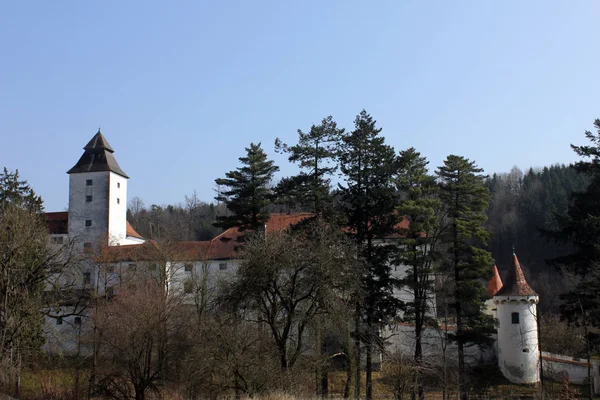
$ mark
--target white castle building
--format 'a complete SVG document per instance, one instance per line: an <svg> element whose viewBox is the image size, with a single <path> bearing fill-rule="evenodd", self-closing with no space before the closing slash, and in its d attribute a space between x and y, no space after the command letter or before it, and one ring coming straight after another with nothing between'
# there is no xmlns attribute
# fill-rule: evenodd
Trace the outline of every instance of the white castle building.
<svg viewBox="0 0 600 400"><path fill-rule="evenodd" d="M119 165L114 155L114 151L99 129L86 146L79 160L69 171L69 212L46 213L52 242L56 244L73 243L79 253L97 254L90 263L82 260L77 285L80 294L95 291L95 295L114 295L118 290L119 276L138 270L143 264L146 272L160 260L172 271L169 284L179 284L180 289L186 290L183 282L194 274L209 271L216 276L226 276L234 272L237 267L235 253L236 241L240 234L237 228L231 228L209 241L176 243L167 256L161 253L160 245L151 240L146 240L137 233L127 221L127 183L129 178ZM544 372L550 374L562 371L573 376L581 376L581 362L562 356L540 353L538 343L538 326L536 308L539 298L536 292L528 285L516 255L514 253L504 285L494 265L494 275L488 286L488 296L493 297L488 303L488 309L498 320L496 353L500 370L510 382L532 384L540 381L540 361L545 358ZM80 299L66 302L46 318L46 350L73 353L80 347L77 341L85 327L86 309L76 310L82 304ZM281 231L311 215L307 213L294 214L273 214L265 226L266 232ZM411 348L410 325L399 325L389 350ZM424 332L424 353L436 358L440 348L438 335L431 328ZM393 294L402 300L411 301L411 295L408 291L396 290ZM405 266L394 266L391 272L401 278L405 273ZM436 318L436 298L430 298L432 317ZM595 368L597 380L600 368ZM406 219L400 224L409 224Z"/></svg>

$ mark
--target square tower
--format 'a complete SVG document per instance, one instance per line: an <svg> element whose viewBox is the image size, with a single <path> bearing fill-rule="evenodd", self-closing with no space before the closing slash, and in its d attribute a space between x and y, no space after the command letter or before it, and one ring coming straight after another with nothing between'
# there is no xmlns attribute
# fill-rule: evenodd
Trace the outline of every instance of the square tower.
<svg viewBox="0 0 600 400"><path fill-rule="evenodd" d="M114 150L99 130L84 148L84 153L74 167L67 172L70 176L69 189L69 213L68 226L69 236L76 241L81 249L88 250L97 249L101 246L123 244L126 238L127 230L126 212L127 208L127 182L129 178L121 168L113 155Z"/></svg>

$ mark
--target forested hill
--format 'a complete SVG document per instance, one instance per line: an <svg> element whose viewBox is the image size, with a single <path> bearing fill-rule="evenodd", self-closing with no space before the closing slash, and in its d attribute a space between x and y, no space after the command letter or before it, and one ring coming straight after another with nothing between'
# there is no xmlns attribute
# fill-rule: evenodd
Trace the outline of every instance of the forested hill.
<svg viewBox="0 0 600 400"><path fill-rule="evenodd" d="M520 261L531 274L550 270L546 261L568 252L568 247L546 239L540 230L557 230L555 214L566 215L570 194L574 191L583 191L588 183L588 178L568 166L556 164L542 169L529 169L525 174L515 166L509 173L493 174L488 180L488 185L493 197L488 210L488 228L492 234L488 247L500 268L504 269L510 263L513 245Z"/></svg>
<svg viewBox="0 0 600 400"><path fill-rule="evenodd" d="M566 213L570 192L584 190L588 180L568 166L562 165L553 165L545 168L530 169L525 173L516 167L507 173L497 173L490 176L487 182L493 197L488 210L488 228L492 234L489 244L489 248L502 272L510 262L513 245L525 270L535 273L549 270L545 261L565 252L567 247L549 241L540 233L540 229L552 230L556 228L554 214L562 214ZM208 240L219 234L222 230L212 225L220 212L224 212L223 206L218 206L211 202L202 201L194 194L185 197L183 202L178 204L146 207L141 199L135 197L129 204L128 219L136 230L145 238L184 240Z"/></svg>

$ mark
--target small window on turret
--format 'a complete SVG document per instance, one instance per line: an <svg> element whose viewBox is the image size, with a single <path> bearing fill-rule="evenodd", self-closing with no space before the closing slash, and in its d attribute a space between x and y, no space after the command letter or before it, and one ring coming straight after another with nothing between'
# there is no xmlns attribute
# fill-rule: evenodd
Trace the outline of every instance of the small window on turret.
<svg viewBox="0 0 600 400"><path fill-rule="evenodd" d="M93 184L93 180L91 179L87 179L86 182L86 186L92 186Z"/></svg>
<svg viewBox="0 0 600 400"><path fill-rule="evenodd" d="M85 220L85 226L87 227L91 227L92 225L92 220Z"/></svg>
<svg viewBox="0 0 600 400"><path fill-rule="evenodd" d="M92 197L91 195L87 195L86 198L86 202L92 202Z"/></svg>
<svg viewBox="0 0 600 400"><path fill-rule="evenodd" d="M120 188L120 182L117 182L117 188Z"/></svg>
<svg viewBox="0 0 600 400"><path fill-rule="evenodd" d="M519 313L513 312L515 313L511 313L512 324L519 324Z"/></svg>
<svg viewBox="0 0 600 400"><path fill-rule="evenodd" d="M117 198L116 200L117 204L120 204L120 198Z"/></svg>

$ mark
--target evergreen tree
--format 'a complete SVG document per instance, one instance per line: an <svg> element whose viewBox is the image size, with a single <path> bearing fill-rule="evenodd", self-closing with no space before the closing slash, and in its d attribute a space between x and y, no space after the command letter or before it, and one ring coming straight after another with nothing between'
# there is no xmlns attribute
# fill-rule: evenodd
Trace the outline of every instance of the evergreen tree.
<svg viewBox="0 0 600 400"><path fill-rule="evenodd" d="M557 258L554 262L567 266L572 272L584 276L597 267L597 263L600 258L600 246L598 245L600 236L600 119L597 119L594 124L598 131L597 135L588 131L584 134L593 145L581 146L570 145L580 157L587 159L578 162L573 166L579 173L587 176L591 182L585 191L572 193L567 215L563 217L557 216L558 230L551 236L559 241L571 243L576 250L566 256Z"/></svg>
<svg viewBox="0 0 600 400"><path fill-rule="evenodd" d="M400 282L401 286L412 294L413 300L405 304L404 319L414 323L415 342L414 349L415 372L414 385L412 392L412 398L418 397L424 400L424 391L420 376L423 358L423 328L430 319L434 302L435 290L433 276L433 263L436 258L436 250L441 228L439 211L441 204L438 194L438 188L434 176L428 174L427 166L428 161L413 148L400 152L398 174L396 178L396 183L401 199L397 212L411 223L399 232L403 238L399 247L397 264L409 266L405 276Z"/></svg>
<svg viewBox="0 0 600 400"><path fill-rule="evenodd" d="M580 278L579 283L567 293L561 296L562 303L561 308L562 316L573 324L584 327L588 364L588 378L591 378L591 359L594 346L598 339L590 329L600 327L600 303L597 298L600 290L600 216L600 118L594 121L598 134L586 131L585 135L592 145L582 146L571 145L574 151L585 159L576 163L574 167L579 173L588 177L590 184L584 192L573 192L567 214L563 217L557 215L558 231L549 232L549 236L561 242L570 244L574 249L569 255L554 258L554 263L564 267ZM589 399L593 398L592 386L590 382L589 393Z"/></svg>
<svg viewBox="0 0 600 400"><path fill-rule="evenodd" d="M356 302L355 327L356 331L355 340L356 369L355 394L360 397L360 337L365 341L366 371L366 399L372 399L372 352L374 343L379 343L378 328L396 314L398 301L393 295L393 289L396 283L390 272L390 262L395 246L385 243L383 239L393 233L397 220L394 208L396 202L393 175L396 169L396 159L393 148L385 144L383 136L379 136L381 129L376 127L376 122L364 109L354 120L355 128L351 133L344 136L339 151L339 164L345 184L340 186L341 204L350 236L356 241L365 266L365 272L363 279L364 303ZM364 321L365 331L360 331Z"/></svg>
<svg viewBox="0 0 600 400"><path fill-rule="evenodd" d="M453 303L456 321L456 332L453 338L458 344L458 360L459 386L461 400L467 400L465 357L464 348L469 345L482 345L490 342L489 336L494 330L493 318L483 313L484 301L486 294L485 284L489 278L491 266L493 262L490 254L485 248L489 233L484 227L487 218L486 212L490 199L490 193L485 184L481 169L473 162L461 156L449 155L437 172L441 184L440 197L446 209L448 226L445 234L448 247L448 256L443 265L444 269L454 277L454 296Z"/></svg>
<svg viewBox="0 0 600 400"><path fill-rule="evenodd" d="M270 201L272 191L268 185L272 180L274 173L280 169L269 159L259 144L250 143L250 147L246 148L247 156L238 158L243 165L235 170L226 173L226 178L215 179L216 184L227 189L220 192L216 199L225 203L231 214L218 216L215 225L222 228L239 227L241 231L248 230L260 230L269 218L268 206Z"/></svg>
<svg viewBox="0 0 600 400"><path fill-rule="evenodd" d="M322 120L321 125L312 125L308 134L298 129L298 144L289 146L277 139L275 143L276 150L289 154L289 161L299 164L301 171L298 175L282 180L276 189L281 197L293 198L303 208L307 208L318 216L323 216L324 212L331 209L330 186L330 176L336 169L335 161L338 143L345 130L339 128L331 115Z"/></svg>
<svg viewBox="0 0 600 400"><path fill-rule="evenodd" d="M17 169L14 173L9 171L5 166L0 176L0 213L11 205L19 207L31 212L39 213L43 212L43 203L40 197L36 195L32 188L28 184L27 182L19 179L19 173Z"/></svg>
<svg viewBox="0 0 600 400"><path fill-rule="evenodd" d="M282 179L275 189L276 197L291 205L297 205L302 209L314 213L314 218L304 220L296 227L310 234L314 229L315 218L318 222L326 220L331 224L335 219L330 188L330 177L336 169L337 147L345 129L338 128L331 115L322 120L320 125L312 125L308 134L298 129L298 143L292 146L282 143L278 138L275 142L276 151L283 152L289 154L289 161L298 164L301 170L298 175ZM327 324L321 320L317 320L315 336L321 340L319 347L322 359L327 360L327 333L324 328ZM321 382L319 392L322 397L327 397L328 390L328 369L326 363L318 368Z"/></svg>

